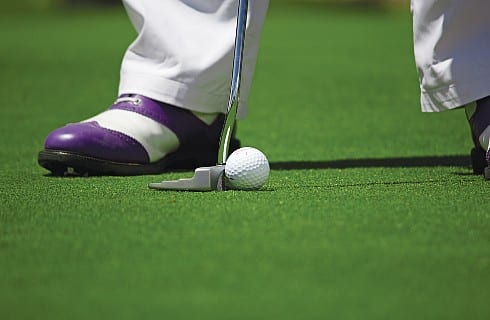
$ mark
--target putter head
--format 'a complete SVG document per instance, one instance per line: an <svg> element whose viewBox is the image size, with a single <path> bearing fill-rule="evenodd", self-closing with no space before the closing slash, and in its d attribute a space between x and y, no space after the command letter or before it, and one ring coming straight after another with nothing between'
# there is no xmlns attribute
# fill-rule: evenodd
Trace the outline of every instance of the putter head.
<svg viewBox="0 0 490 320"><path fill-rule="evenodd" d="M203 167L196 168L192 178L168 181L164 181L157 183L150 183L148 188L162 190L187 191L225 191L224 174L225 165L215 165L217 166Z"/></svg>

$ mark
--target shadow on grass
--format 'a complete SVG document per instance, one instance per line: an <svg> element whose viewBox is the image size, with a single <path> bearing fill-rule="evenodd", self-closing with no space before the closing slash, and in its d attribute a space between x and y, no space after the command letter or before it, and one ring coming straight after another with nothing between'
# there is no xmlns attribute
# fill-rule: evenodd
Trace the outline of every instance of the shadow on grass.
<svg viewBox="0 0 490 320"><path fill-rule="evenodd" d="M426 156L404 157L382 158L346 159L319 161L295 161L275 162L269 163L272 170L291 170L314 169L336 169L359 168L374 168L378 167L395 168L426 167L470 167L471 164L469 156L463 155L450 155L446 156Z"/></svg>
<svg viewBox="0 0 490 320"><path fill-rule="evenodd" d="M367 168L405 168L428 167L458 167L470 169L471 165L470 157L465 155L451 155L449 156L427 156L405 157L381 158L347 159L343 159L327 161L298 161L276 162L270 163L271 169L276 170L332 169ZM319 185L307 185L295 186L291 188L301 188L308 187L329 189L330 188L339 188L360 187L386 185L419 185L447 183L451 179L431 179L429 180L399 181L368 181L356 183L346 183ZM474 181L474 172L454 172L452 174L466 177L468 178L461 181Z"/></svg>
<svg viewBox="0 0 490 320"><path fill-rule="evenodd" d="M426 180L404 181L372 181L356 183L346 183L348 184L342 183L337 184L317 185L304 185L291 187L291 189L305 188L315 188L326 189L343 188L361 187L374 186L395 186L400 185L405 186L412 185L416 186L417 185L424 185L433 184L435 185L444 183L448 183L451 179L439 179L437 180ZM468 178L469 179L464 179L459 182L472 182L476 180Z"/></svg>
<svg viewBox="0 0 490 320"><path fill-rule="evenodd" d="M361 168L402 168L425 167L462 167L467 168L471 167L471 162L469 156L463 155L451 155L447 156L422 156L408 157L376 158L346 159L319 161L295 161L271 162L269 167L273 170L296 170L319 169L338 169ZM87 178L85 177L96 178L104 175L97 175L81 176L76 174L70 175L55 175L51 173L47 173L43 176L51 178ZM183 173L191 171L190 169L174 169L161 173ZM464 176L465 175L471 176L473 173L462 173L460 172L455 174Z"/></svg>

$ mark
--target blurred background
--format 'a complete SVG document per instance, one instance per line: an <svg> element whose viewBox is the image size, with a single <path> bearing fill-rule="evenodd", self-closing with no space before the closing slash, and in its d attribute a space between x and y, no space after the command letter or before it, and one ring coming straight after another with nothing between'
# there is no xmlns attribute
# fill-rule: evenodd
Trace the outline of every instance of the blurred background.
<svg viewBox="0 0 490 320"><path fill-rule="evenodd" d="M104 6L117 6L121 4L122 0L18 0L16 1L10 1L2 4L3 12L16 11L31 11L46 10L63 9L77 7ZM271 5L283 4L322 5L358 6L365 7L367 6L376 8L399 7L407 7L410 0L271 0Z"/></svg>

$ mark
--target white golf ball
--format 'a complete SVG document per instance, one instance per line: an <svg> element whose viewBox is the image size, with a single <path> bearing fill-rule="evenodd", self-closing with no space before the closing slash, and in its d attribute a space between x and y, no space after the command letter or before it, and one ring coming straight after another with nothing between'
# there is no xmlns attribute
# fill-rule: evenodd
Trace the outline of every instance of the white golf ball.
<svg viewBox="0 0 490 320"><path fill-rule="evenodd" d="M232 188L246 190L254 190L259 189L264 185L268 178L270 170L268 161L265 155L257 149L250 147L246 147L235 150L227 159L225 166L225 175L229 184Z"/></svg>

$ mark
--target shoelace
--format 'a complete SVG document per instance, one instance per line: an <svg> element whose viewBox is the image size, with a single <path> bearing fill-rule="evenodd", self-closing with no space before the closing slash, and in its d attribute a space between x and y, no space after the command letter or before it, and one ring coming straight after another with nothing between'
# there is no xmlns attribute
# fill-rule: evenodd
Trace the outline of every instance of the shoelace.
<svg viewBox="0 0 490 320"><path fill-rule="evenodd" d="M140 98L132 97L118 97L114 103L114 104L118 104L124 102L129 102L135 105L139 105L141 103L141 99Z"/></svg>

